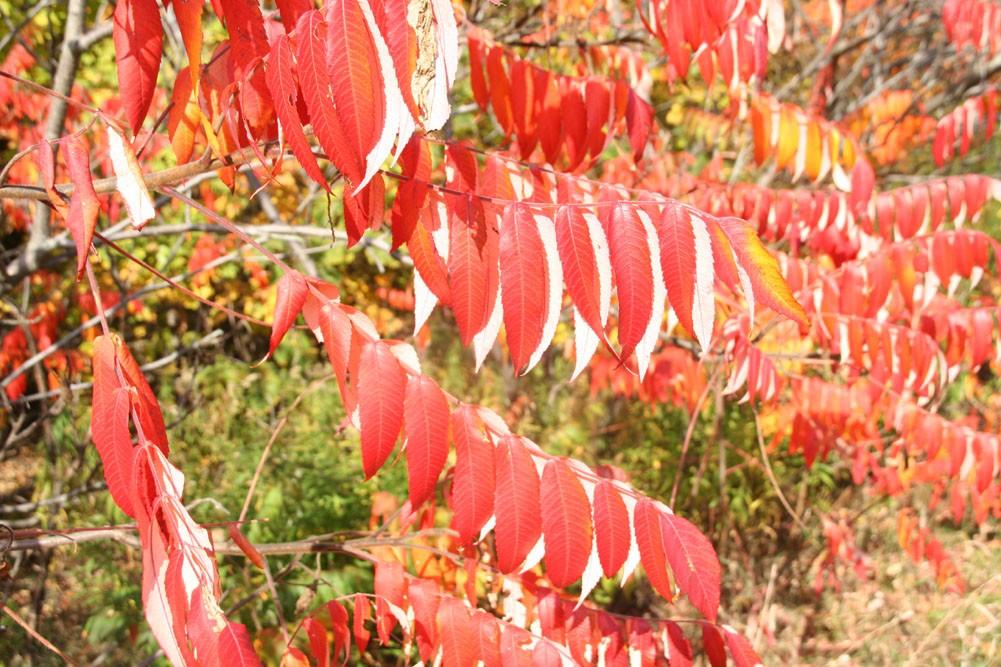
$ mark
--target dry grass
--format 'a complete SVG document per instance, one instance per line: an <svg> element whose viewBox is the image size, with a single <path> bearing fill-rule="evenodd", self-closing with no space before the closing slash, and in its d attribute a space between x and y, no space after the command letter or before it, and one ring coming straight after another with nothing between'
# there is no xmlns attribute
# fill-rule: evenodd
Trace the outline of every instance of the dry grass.
<svg viewBox="0 0 1001 667"><path fill-rule="evenodd" d="M938 589L932 568L927 563L915 564L894 542L894 516L888 511L871 517L873 534L886 536L888 540L868 550L873 566L872 578L860 581L851 570L841 572L842 591L828 588L811 601L792 603L778 595L752 622L748 629L767 665L970 665L1001 665L1001 537L984 532L974 537L937 526L935 533L959 565L968 587L962 595Z"/></svg>

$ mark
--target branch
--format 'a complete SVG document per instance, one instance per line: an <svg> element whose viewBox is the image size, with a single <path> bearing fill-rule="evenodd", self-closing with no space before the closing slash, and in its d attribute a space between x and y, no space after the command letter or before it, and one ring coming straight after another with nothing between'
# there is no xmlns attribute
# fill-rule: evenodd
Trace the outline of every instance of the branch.
<svg viewBox="0 0 1001 667"><path fill-rule="evenodd" d="M437 551L434 547L408 543L397 538L382 538L374 539L367 535L345 540L335 539L334 534L325 534L308 537L297 541L252 544L262 556L273 556L315 553L342 553L366 559L371 559L361 549L394 545L405 545ZM140 542L135 534L136 526L128 525L89 530L85 529L68 534L52 534L15 540L2 552L13 552L50 549L97 541L111 540L132 548L140 549ZM246 552L234 543L227 542L214 546L214 555L247 557ZM412 534L411 538L432 534L455 534L445 529L433 529ZM213 528L221 524L212 524Z"/></svg>
<svg viewBox="0 0 1001 667"><path fill-rule="evenodd" d="M177 287L176 283L240 257L238 249L216 259L196 271L186 272L172 278L157 274L162 278L161 282L146 286L124 297L117 303L105 309L103 315L109 318L133 301L155 292L172 287ZM65 335L52 345L36 353L0 380L0 388L6 387L18 377L66 346L84 331L100 323L101 315L95 315ZM273 225L233 225L247 235L281 235L330 239L331 235L330 228L312 226ZM162 234L179 234L195 231L231 232L221 225L207 224L180 224L148 227L142 232L123 231L107 240L146 237ZM367 236L355 247L360 249L371 247L390 253L390 245L381 239ZM63 236L49 241L56 248L65 245L70 248L71 242ZM26 401L50 397L61 392L44 392L21 399ZM270 324L240 313L234 313L244 320L262 326L270 326ZM169 357L151 363L159 365L149 367L155 368L173 361L175 357ZM88 382L70 386L71 391L88 388ZM347 238L344 232L335 231L334 240L343 240ZM397 256L398 261L406 265L412 264L409 257ZM217 308L224 308L203 299L199 300ZM203 339L196 346L210 341Z"/></svg>
<svg viewBox="0 0 1001 667"><path fill-rule="evenodd" d="M198 160L144 175L144 180L148 188L153 189L169 186L177 186L188 180L223 167L232 166L242 166L256 159L256 148L244 148L221 158L212 159L207 154ZM51 239L48 238L48 206L39 206L37 210L44 212L46 221L46 233L44 238L34 238L34 228L30 239L23 253L6 268L7 276L15 280L38 269L45 254L52 249ZM18 185L0 185L0 198L31 200L48 203L49 197L45 190L39 187ZM94 181L94 188L98 195L111 193L117 190L117 180L114 176ZM54 188L67 197L72 194L73 188L71 184L60 184ZM277 154L277 148L265 148L266 153ZM292 159L286 155L284 159Z"/></svg>
<svg viewBox="0 0 1001 667"><path fill-rule="evenodd" d="M33 512L42 507L53 505L61 505L74 498L79 496L106 489L106 483L102 481L93 483L58 495L34 502L29 502L0 506L0 515L7 515L11 514Z"/></svg>
<svg viewBox="0 0 1001 667"><path fill-rule="evenodd" d="M75 662L67 656L59 649L43 636L19 615L0 601L0 609L30 636L41 644L50 651L62 659L69 665L74 666Z"/></svg>
<svg viewBox="0 0 1001 667"><path fill-rule="evenodd" d="M190 345L172 352L156 360L143 365L140 368L144 373L159 369L172 363L181 357L191 352L216 344L223 337L222 329L215 329ZM83 391L89 389L93 386L93 382L79 382L58 389L40 392L34 394L23 396L16 400L14 404L31 402L63 395L66 391L73 392ZM0 513L17 508L23 505L15 506L0 506ZM18 511L28 511L26 508ZM102 484L99 488L106 488Z"/></svg>
<svg viewBox="0 0 1001 667"><path fill-rule="evenodd" d="M55 4L55 0L43 0L29 9L17 25L13 26L7 25L10 29L7 35L0 39L0 56L6 54L7 49L14 41L22 29L26 26L43 10Z"/></svg>
<svg viewBox="0 0 1001 667"><path fill-rule="evenodd" d="M61 46L59 60L53 78L52 90L60 97L53 97L50 104L44 135L46 140L58 138L62 133L68 107L65 97L70 94L75 79L81 53L78 42L83 33L86 10L86 0L69 0L64 38ZM23 257L29 260L34 257L38 249L48 239L49 233L50 212L48 207L38 206L36 211Z"/></svg>
<svg viewBox="0 0 1001 667"><path fill-rule="evenodd" d="M240 166L254 159L255 155L251 148L244 148L222 158L211 159L207 155L195 161L146 174L143 179L150 190L164 186L174 186L182 183L185 179L196 176L202 173L228 166ZM30 200L49 202L49 196L42 187L18 185L2 185L0 189L0 198ZM111 193L117 190L117 180L114 176L93 181L95 191L98 195ZM67 197L72 196L73 188L72 184L57 184L54 189Z"/></svg>
<svg viewBox="0 0 1001 667"><path fill-rule="evenodd" d="M1001 71L1001 53L987 62L981 70L972 72L956 85L950 87L945 91L928 101L925 106L927 114L932 115L943 107L953 105L955 100L964 98L966 92L983 83L990 77Z"/></svg>
<svg viewBox="0 0 1001 667"><path fill-rule="evenodd" d="M84 331L100 323L102 317L110 317L125 307L132 301L142 298L147 295L170 287L179 280L183 280L232 260L239 256L239 251L234 251L207 264L197 271L187 272L177 277L144 287L131 294L125 296L117 303L107 308L101 313L90 318L65 335L52 345L36 353L0 381L0 388L7 386L14 380L25 372L43 361L59 350L65 347ZM265 326L269 324L244 315L243 319Z"/></svg>
<svg viewBox="0 0 1001 667"><path fill-rule="evenodd" d="M585 49L596 46L611 46L629 44L647 44L646 32L631 32L609 39L592 41L588 41L581 38L573 41L562 41L557 39L544 42L528 41L520 39L514 39L502 42L504 46L515 47L544 49L551 48L574 48Z"/></svg>

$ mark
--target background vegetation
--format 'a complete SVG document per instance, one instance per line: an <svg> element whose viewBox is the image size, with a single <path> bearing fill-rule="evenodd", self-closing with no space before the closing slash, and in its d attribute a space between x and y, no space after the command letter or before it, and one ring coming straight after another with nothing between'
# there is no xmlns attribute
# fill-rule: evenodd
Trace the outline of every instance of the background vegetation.
<svg viewBox="0 0 1001 667"><path fill-rule="evenodd" d="M515 378L499 346L478 376L448 314L438 311L419 340L426 369L445 389L500 411L522 434L547 444L547 451L622 469L639 489L666 500L710 536L724 565L724 619L745 630L765 659L774 664L890 664L909 659L956 664L998 664L1001 656L1001 544L996 523L952 525L938 520L949 508L927 506L927 489L892 499L852 484L850 462L834 455L807 470L800 454L787 454L785 442L769 442L763 459L751 409L719 395L725 374L707 362L708 399L697 409L687 452L683 455L695 392L684 380L649 401L586 377L569 384L572 358L553 351L527 376ZM324 533L348 534L377 528L406 494L405 472L399 463L363 483L356 431L344 427L345 416L325 359L303 330L292 333L271 362L256 366L267 350L267 329L227 318L168 288L136 296L151 277L110 254L101 253L103 290L128 304L112 320L142 364L155 362L149 376L167 418L175 464L187 474L194 517L206 524L238 517L263 450L274 439L251 502L246 534L253 542L283 542ZM15 530L59 531L127 522L105 491L99 459L89 438L89 363L91 327L67 342L60 362L35 368L20 398L6 398L0 414L0 523ZM38 631L83 664L132 664L156 651L138 605L141 561L129 544L95 541L62 547L0 554L0 601L22 613ZM245 173L232 193L215 179L195 186L202 199L244 225L267 225L277 215L301 230L259 235L269 247L315 275L329 278L388 335L407 337L413 325L412 296L405 253L388 253L381 235L349 251L329 236L343 227L339 211L293 170L252 199L258 184ZM269 320L277 275L225 234L192 228L181 233L122 238L121 246L168 275L187 275L199 293L258 319ZM668 132L659 148L677 159L676 168L696 173L722 159L737 179L747 138L735 133L732 145L705 137L688 114L691 109L712 110L723 96L698 79L669 86L655 75L651 94L658 124ZM69 272L66 249L30 276L3 284L3 334L13 332L27 316L53 343L91 317L95 306ZM0 70L27 54L31 62L18 75L49 86L65 23L65 3L0 2ZM371 569L341 555L316 555L272 558L281 606L288 618L296 618L318 598L371 587ZM267 638L279 622L262 572L246 568L244 558L221 558L226 601L253 630L262 653L278 660ZM929 563L913 563L896 542L897 509L921 507L968 584L964 594L940 590ZM958 376L940 412L998 432L997 366ZM36 121L36 94L0 79L0 165L19 151L19 126ZM478 4L466 8L511 43L539 28L547 13L534 0L494 8ZM835 580L813 587L827 547L822 519L844 520L869 568L866 577L839 560ZM114 95L116 84L110 39L98 39L81 57L77 86L95 103ZM475 110L465 78L453 94L452 136L500 146L503 139L487 116ZM622 590L608 583L595 595L614 611L671 615L671 610L639 578ZM7 621L0 630L0 663L46 665L59 661ZM768 82L789 84L787 99L806 98L811 83L799 74L809 56L790 49L772 59ZM26 242L25 211L12 206L0 212L1 266ZM1001 142L996 137L946 169L947 173L999 173ZM886 176L889 183L936 173L929 146L918 146ZM160 210L157 226L191 226L190 215L171 203ZM546 65L570 72L576 64L571 50L551 50ZM999 239L999 208L994 202L977 225ZM848 112L855 89L848 87L828 105L834 116ZM88 2L88 26L107 23L107 3ZM761 169L753 178L781 185L783 176ZM612 30L622 44L642 39L634 33ZM556 340L569 350L569 333L562 324ZM790 21L810 26L789 2ZM577 34L582 41L602 31L595 27ZM172 72L161 72L161 86L169 89ZM994 303L999 295L989 290L981 297ZM170 165L169 149L156 159Z"/></svg>

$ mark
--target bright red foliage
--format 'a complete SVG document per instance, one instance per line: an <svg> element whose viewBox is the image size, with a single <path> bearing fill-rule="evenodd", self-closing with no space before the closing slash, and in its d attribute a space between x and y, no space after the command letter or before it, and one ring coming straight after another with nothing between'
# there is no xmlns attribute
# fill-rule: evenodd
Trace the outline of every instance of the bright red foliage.
<svg viewBox="0 0 1001 667"><path fill-rule="evenodd" d="M949 175L885 189L886 167L933 134L925 160L939 166L969 155L994 136L999 108L997 86L984 85L950 111L886 111L912 130L875 132L887 146L877 148L857 129L883 112L874 99L839 120L826 114L835 65L823 65L807 104L797 105L763 91L768 58L786 43L784 4L776 0L648 0L630 10L665 52L655 68L622 44L580 47L579 67L539 66L531 48L561 49L549 27L522 43L499 40L446 0L276 0L278 16L255 0L213 0L210 6L227 33L204 61L206 4L193 0L118 0L111 20L120 95L99 111L71 95L70 121L85 111L102 132L83 127L51 142L38 132L43 118L28 113L10 141L35 157L10 166L10 178L41 185L29 192L55 211L76 249L76 279L89 272L88 314L119 301L102 296L90 263L101 216L127 215L138 230L155 215L152 188L195 208L279 267L267 360L302 318L330 361L347 417L357 432L366 480L390 462L399 440L405 451L409 499L397 512L373 511L372 525L411 536L415 545L366 546L375 562L374 594L347 593L302 620L301 648L285 643L282 665L343 664L396 640L431 664L691 664L698 652L679 622L608 614L586 603L602 576L628 580L641 564L651 587L669 602L683 595L700 612L701 651L712 665L761 663L747 638L719 622L723 570L713 545L693 523L604 469L547 453L489 409L454 397L420 367L428 320L437 304L445 305L478 370L501 337L515 375L528 373L563 339L575 357L574 378L590 367L591 390L681 406L694 427L712 389L753 409L761 456L785 447L808 467L836 452L856 482L893 497L925 484L957 522L1001 515L1001 436L975 419L949 420L938 408L955 377L1000 359L1001 312L988 289L971 305L961 301L997 259L998 244L982 231L961 229L1001 198L1001 181L984 174ZM226 617L212 538L183 505L184 476L169 460L168 429L144 372L100 312L104 334L93 340L92 436L113 502L135 522L142 553L144 613L163 654L175 665L260 665L248 628ZM288 148L307 177L340 203L349 248L385 230L413 264L413 289L382 285L379 294L404 294L419 344L384 338L368 313L343 303L338 287L292 268L229 220L180 194L166 176L142 173L166 139L142 130L162 113L180 174L212 169L232 191L243 169L275 181ZM696 159L668 154L649 79L689 80L693 63L707 86L721 75L730 110L697 115L713 140L748 129L742 154L786 181L812 180L811 190L731 181L719 153L696 175L677 168ZM29 342L44 354L51 376L75 358L51 351L66 310L53 301L4 337L0 361L6 398L27 401ZM954 48L996 55L1001 11L989 0L947 0L941 21ZM964 589L957 565L925 523L905 507L898 515L898 542L914 561L930 562L942 587ZM453 141L450 120L462 27L467 47L473 124L497 124L497 151ZM832 579L839 558L867 577L868 564L845 524L822 516L827 549L816 580ZM188 59L166 96L156 93L164 47L162 11L172 12ZM266 555L233 523L226 530L237 550L271 577ZM197 274L229 248L200 240L187 268ZM3 69L23 74L33 66L33 56L15 44ZM827 57L845 28L839 3L832 3ZM451 513L451 531L435 527L439 487ZM21 105L3 78L0 104ZM482 586L496 614L477 607ZM565 305L574 333L559 328ZM560 592L581 582L574 600Z"/></svg>

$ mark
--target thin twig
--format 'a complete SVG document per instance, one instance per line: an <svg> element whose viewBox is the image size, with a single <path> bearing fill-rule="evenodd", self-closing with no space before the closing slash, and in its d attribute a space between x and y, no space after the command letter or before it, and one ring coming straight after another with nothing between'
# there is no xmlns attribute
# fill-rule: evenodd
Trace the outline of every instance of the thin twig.
<svg viewBox="0 0 1001 667"><path fill-rule="evenodd" d="M718 364L705 388L699 397L690 415L685 437L676 470L670 498L670 506L674 507L682 476L686 457L699 416L710 393L716 383L723 365Z"/></svg>
<svg viewBox="0 0 1001 667"><path fill-rule="evenodd" d="M981 584L967 594L962 603L953 605L949 610L922 640L911 654L907 664L914 665L926 659L925 650L929 644L933 641L941 629L957 614L978 599L977 594L989 585L1001 580L1001 573L995 573Z"/></svg>
<svg viewBox="0 0 1001 667"><path fill-rule="evenodd" d="M70 665L75 665L75 663L59 649L33 628L19 615L10 608L2 603L0 603L0 609L24 630L28 634L46 648L59 657L65 662Z"/></svg>
<svg viewBox="0 0 1001 667"><path fill-rule="evenodd" d="M238 520L242 523L246 518L255 490L271 448L286 425L292 412L296 409L303 399L321 386L334 376L330 375L313 382L297 396L286 410L273 431L259 459L245 497Z"/></svg>
<svg viewBox="0 0 1001 667"><path fill-rule="evenodd" d="M797 515L785 496L772 470L765 446L760 426L759 418L757 410L753 410L754 421L756 437L766 474L782 504L790 516L804 533L808 529L802 519Z"/></svg>
<svg viewBox="0 0 1001 667"><path fill-rule="evenodd" d="M223 338L223 330L215 329L193 343L148 363L143 364L140 368L144 373L157 370L170 364L187 354L218 343ZM75 383L56 389L23 396L16 400L13 404L23 404L64 395L67 392L73 393L90 389L93 385L92 381Z"/></svg>

